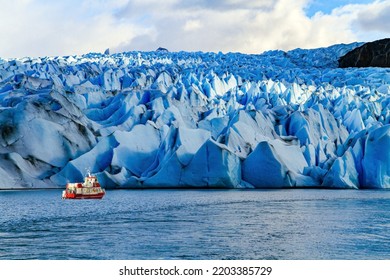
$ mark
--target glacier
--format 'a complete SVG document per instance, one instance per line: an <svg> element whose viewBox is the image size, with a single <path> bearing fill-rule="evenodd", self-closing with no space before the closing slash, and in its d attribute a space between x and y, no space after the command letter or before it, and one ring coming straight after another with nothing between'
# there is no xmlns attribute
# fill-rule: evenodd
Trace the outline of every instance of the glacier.
<svg viewBox="0 0 390 280"><path fill-rule="evenodd" d="M298 49L286 52L277 50L260 54L184 52L157 52L93 53L76 56L42 57L28 57L17 59L0 59L0 189L17 188L43 188L62 187L68 182L80 181L88 169L95 174L106 188L190 187L203 188L292 188L296 187L319 188L390 188L390 68L338 68L338 58L363 43L353 43L308 50Z"/></svg>

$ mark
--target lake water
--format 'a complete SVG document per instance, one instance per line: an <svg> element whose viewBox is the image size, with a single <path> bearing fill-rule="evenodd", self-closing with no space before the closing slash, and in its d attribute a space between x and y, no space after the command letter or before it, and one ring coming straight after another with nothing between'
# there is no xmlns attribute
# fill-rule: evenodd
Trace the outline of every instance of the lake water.
<svg viewBox="0 0 390 280"><path fill-rule="evenodd" d="M345 259L390 259L390 191L338 190L294 190L109 190L103 200L61 200L61 190L11 191L0 191L0 259L208 259Z"/></svg>

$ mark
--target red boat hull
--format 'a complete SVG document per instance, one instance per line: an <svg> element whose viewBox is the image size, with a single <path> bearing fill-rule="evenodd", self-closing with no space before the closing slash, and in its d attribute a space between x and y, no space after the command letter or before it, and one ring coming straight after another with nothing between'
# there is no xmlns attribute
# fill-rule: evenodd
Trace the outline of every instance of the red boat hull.
<svg viewBox="0 0 390 280"><path fill-rule="evenodd" d="M62 198L67 199L102 199L105 194L106 193L101 193L88 195L82 194L66 193L64 197Z"/></svg>

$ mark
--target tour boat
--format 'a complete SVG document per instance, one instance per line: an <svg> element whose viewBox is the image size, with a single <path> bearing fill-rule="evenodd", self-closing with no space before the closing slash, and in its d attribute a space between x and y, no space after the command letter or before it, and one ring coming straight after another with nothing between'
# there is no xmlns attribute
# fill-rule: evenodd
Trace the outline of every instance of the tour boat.
<svg viewBox="0 0 390 280"><path fill-rule="evenodd" d="M62 199L100 199L105 195L105 191L100 185L98 181L96 176L92 175L88 172L88 173L84 180L84 183L67 183L66 188L67 189L63 191L62 195Z"/></svg>

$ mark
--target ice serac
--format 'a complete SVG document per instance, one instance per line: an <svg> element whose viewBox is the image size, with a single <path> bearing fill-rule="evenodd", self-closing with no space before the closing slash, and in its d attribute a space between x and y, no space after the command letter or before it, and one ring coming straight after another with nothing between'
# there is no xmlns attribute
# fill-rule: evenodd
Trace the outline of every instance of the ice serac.
<svg viewBox="0 0 390 280"><path fill-rule="evenodd" d="M241 182L241 165L239 157L235 155L224 145L222 145L212 140L207 140L194 156L189 164L183 169L180 184L184 186L209 187L226 187L230 188L239 187Z"/></svg>
<svg viewBox="0 0 390 280"><path fill-rule="evenodd" d="M362 165L363 165L363 186L370 188L390 188L390 125L385 125L385 126L375 129L369 133L365 143L365 152Z"/></svg>
<svg viewBox="0 0 390 280"><path fill-rule="evenodd" d="M324 178L322 185L326 187L343 188L353 188L357 189L359 186L358 172L357 172L352 154L350 148L349 148L342 157L339 157L335 160L330 169Z"/></svg>
<svg viewBox="0 0 390 280"><path fill-rule="evenodd" d="M176 140L176 144L178 147L176 153L178 159L183 166L187 166L200 148L211 136L209 131L200 129L189 129L184 127L178 129L178 135Z"/></svg>
<svg viewBox="0 0 390 280"><path fill-rule="evenodd" d="M235 53L169 52L163 49L153 52L133 52L110 54L94 53L78 56L7 59L0 59L0 188L46 187L63 186L69 181L81 181L87 170L95 173L107 188L126 187L196 187L241 188L320 187L343 188L389 188L390 68L338 68L338 59L363 43L354 43L310 50L271 51L256 55Z"/></svg>
<svg viewBox="0 0 390 280"><path fill-rule="evenodd" d="M299 147L294 145L289 145L278 140L272 141L263 141L258 144L256 148L244 161L242 167L242 179L257 188L271 188L290 187L296 185L295 179L297 174L302 174L304 169L308 165Z"/></svg>
<svg viewBox="0 0 390 280"><path fill-rule="evenodd" d="M139 177L142 177L144 172L148 170L153 164L156 158L161 138L159 130L149 124L144 125L140 124L133 128L130 132L122 131L117 131L113 134L116 140L119 144L114 150L111 165L118 168L124 167L133 174Z"/></svg>
<svg viewBox="0 0 390 280"><path fill-rule="evenodd" d="M84 175L88 172L96 173L104 171L107 167L111 164L113 155L113 149L117 147L119 143L116 141L115 137L111 136L111 137L104 138L100 141L97 144L94 148L75 159L68 162L64 168L58 173L54 175L49 179L58 185L63 185L69 182L76 182L83 181Z"/></svg>

